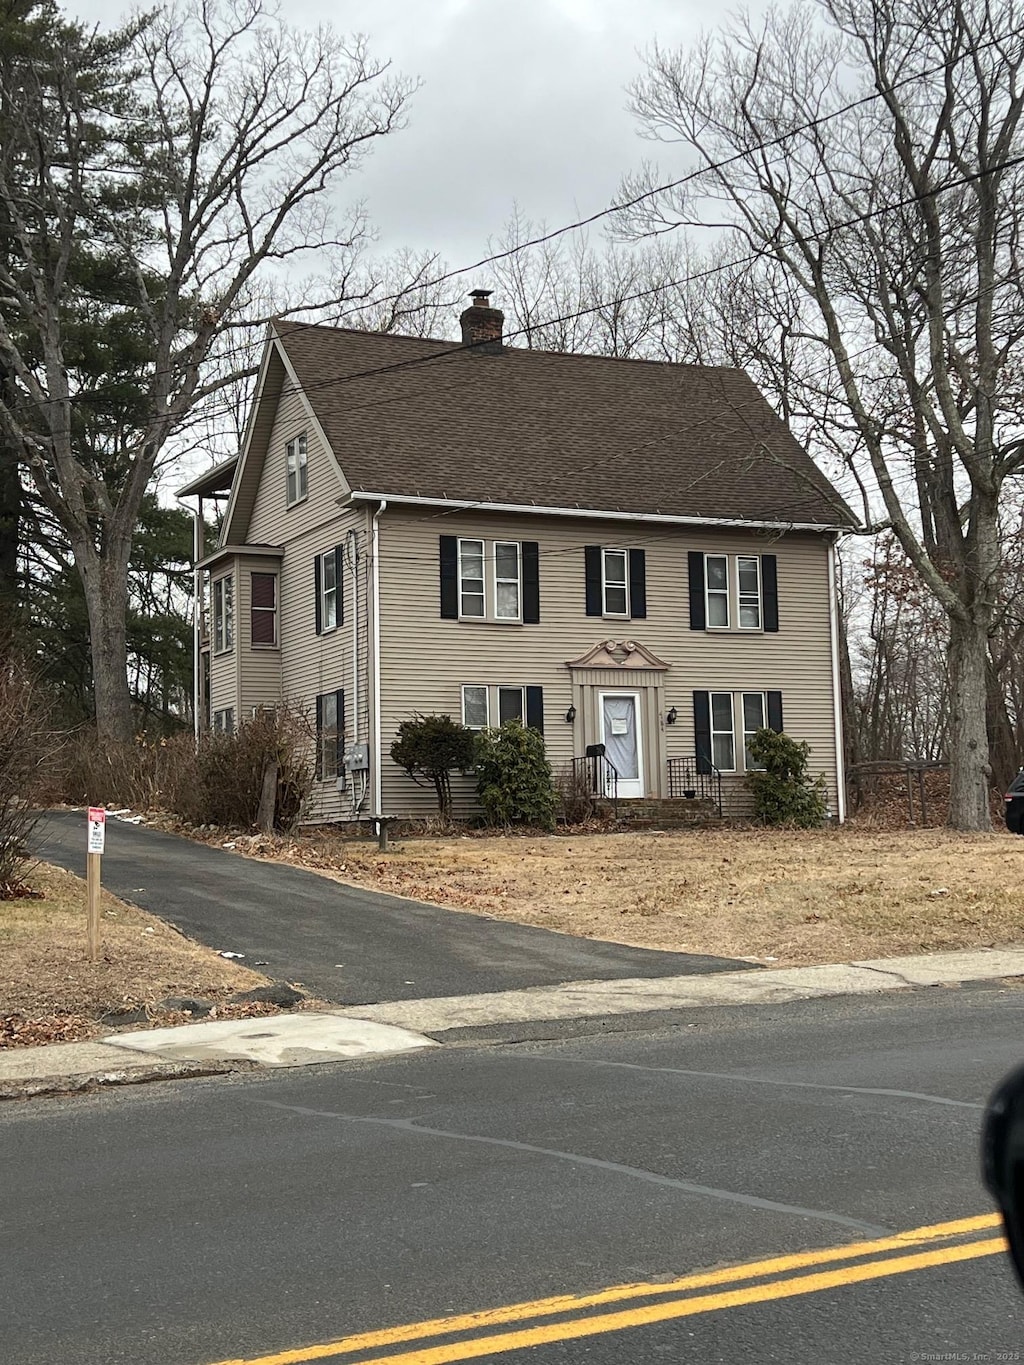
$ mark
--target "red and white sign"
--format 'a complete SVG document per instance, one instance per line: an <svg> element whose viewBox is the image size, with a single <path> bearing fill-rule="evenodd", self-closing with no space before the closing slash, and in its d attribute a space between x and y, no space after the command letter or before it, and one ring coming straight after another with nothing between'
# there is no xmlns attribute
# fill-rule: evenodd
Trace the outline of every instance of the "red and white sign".
<svg viewBox="0 0 1024 1365"><path fill-rule="evenodd" d="M87 850L89 854L103 854L104 850L105 838L106 810L102 808L88 808L88 829Z"/></svg>

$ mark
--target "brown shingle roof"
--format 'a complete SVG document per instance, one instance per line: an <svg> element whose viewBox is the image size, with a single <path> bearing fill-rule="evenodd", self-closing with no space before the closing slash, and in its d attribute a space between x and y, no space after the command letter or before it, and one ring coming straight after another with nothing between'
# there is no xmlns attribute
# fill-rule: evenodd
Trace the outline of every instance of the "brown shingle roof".
<svg viewBox="0 0 1024 1365"><path fill-rule="evenodd" d="M615 359L511 348L498 355L455 349L453 343L282 322L276 332L353 491L494 503L742 521L855 525L852 513L743 372L738 370Z"/></svg>

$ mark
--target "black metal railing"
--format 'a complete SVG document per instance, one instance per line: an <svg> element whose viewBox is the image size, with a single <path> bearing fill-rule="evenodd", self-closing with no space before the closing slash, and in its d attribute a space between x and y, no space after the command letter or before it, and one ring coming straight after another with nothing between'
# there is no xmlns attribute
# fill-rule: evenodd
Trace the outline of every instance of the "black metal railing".
<svg viewBox="0 0 1024 1365"><path fill-rule="evenodd" d="M617 769L604 753L593 752L573 759L574 777L577 783L581 784L593 799L611 800L615 817L618 818L618 791L619 775Z"/></svg>
<svg viewBox="0 0 1024 1365"><path fill-rule="evenodd" d="M687 756L668 759L668 795L670 799L686 799L713 803L720 818L723 812L721 772L708 762L698 763L696 756Z"/></svg>

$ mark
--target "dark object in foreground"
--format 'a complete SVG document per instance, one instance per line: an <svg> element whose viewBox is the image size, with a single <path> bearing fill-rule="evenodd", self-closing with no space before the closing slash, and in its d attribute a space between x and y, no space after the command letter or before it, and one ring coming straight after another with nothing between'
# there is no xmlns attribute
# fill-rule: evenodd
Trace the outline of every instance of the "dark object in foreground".
<svg viewBox="0 0 1024 1365"><path fill-rule="evenodd" d="M1024 768L1022 768L1013 779L1004 797L1005 805L1005 820L1007 828L1011 833L1024 834Z"/></svg>
<svg viewBox="0 0 1024 1365"><path fill-rule="evenodd" d="M996 1201L1002 1214L1011 1254L1022 1288L1024 1288L1024 1066L1003 1080L991 1097L985 1113L982 1136L982 1172L985 1185Z"/></svg>

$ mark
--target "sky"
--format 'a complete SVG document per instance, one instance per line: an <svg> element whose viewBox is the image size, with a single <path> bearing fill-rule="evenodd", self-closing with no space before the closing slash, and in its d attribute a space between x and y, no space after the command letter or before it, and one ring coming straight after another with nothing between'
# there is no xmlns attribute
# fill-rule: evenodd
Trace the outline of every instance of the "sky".
<svg viewBox="0 0 1024 1365"><path fill-rule="evenodd" d="M345 188L346 195L366 200L382 252L402 247L439 252L453 267L469 264L487 254L487 238L500 235L516 204L524 217L555 227L605 207L614 196L622 175L653 156L671 172L671 150L643 141L627 108L626 86L642 69L641 51L655 39L667 46L688 45L715 14L692 0L431 0L287 0L284 10L291 23L312 28L325 21L341 32L365 32L376 55L391 58L396 70L423 81L411 105L409 128L382 141ZM113 0L66 0L65 7L83 19L113 24L126 10Z"/></svg>

